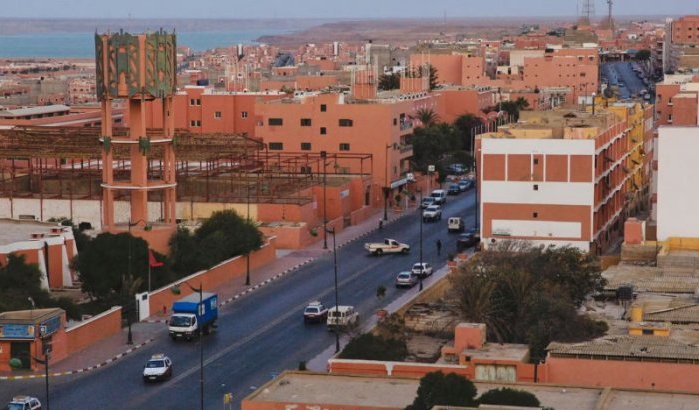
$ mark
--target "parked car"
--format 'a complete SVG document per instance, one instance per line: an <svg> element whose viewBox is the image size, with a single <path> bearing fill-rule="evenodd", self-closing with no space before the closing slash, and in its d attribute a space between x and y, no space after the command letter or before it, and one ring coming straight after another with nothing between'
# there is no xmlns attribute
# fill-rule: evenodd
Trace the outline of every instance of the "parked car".
<svg viewBox="0 0 699 410"><path fill-rule="evenodd" d="M419 277L423 277L431 276L433 272L433 267L428 263L423 262L423 263L418 262L413 265L411 272L419 278Z"/></svg>
<svg viewBox="0 0 699 410"><path fill-rule="evenodd" d="M359 316L353 306L334 306L329 308L326 322L329 330L345 327L358 323Z"/></svg>
<svg viewBox="0 0 699 410"><path fill-rule="evenodd" d="M455 163L447 166L447 171L455 174L460 175L464 173L465 171L465 167L463 164Z"/></svg>
<svg viewBox="0 0 699 410"><path fill-rule="evenodd" d="M475 230L469 230L471 231L461 234L457 240L456 247L457 245L457 251L461 252L474 246L480 243L480 233L473 231Z"/></svg>
<svg viewBox="0 0 699 410"><path fill-rule="evenodd" d="M458 184L461 191L466 191L470 189L474 186L473 182L470 180L461 180Z"/></svg>
<svg viewBox="0 0 699 410"><path fill-rule="evenodd" d="M42 408L40 401L34 397L27 396L21 395L23 396L15 396L6 407L7 410L41 410Z"/></svg>
<svg viewBox="0 0 699 410"><path fill-rule="evenodd" d="M452 184L448 187L447 194L450 195L458 195L461 191L461 190L458 184Z"/></svg>
<svg viewBox="0 0 699 410"><path fill-rule="evenodd" d="M433 190L430 196L434 198L434 204L437 205L442 205L446 203L447 198L447 194L445 190L439 189L435 189L437 190Z"/></svg>
<svg viewBox="0 0 699 410"><path fill-rule="evenodd" d="M422 200L420 205L423 210L429 206L434 204L435 198L434 198L430 196L428 197L424 197Z"/></svg>
<svg viewBox="0 0 699 410"><path fill-rule="evenodd" d="M431 205L426 208L423 212L422 217L424 222L428 222L432 221L441 220L442 215L442 211L440 206L438 205Z"/></svg>
<svg viewBox="0 0 699 410"><path fill-rule="evenodd" d="M154 354L148 361L144 367L143 374L143 378L145 382L149 382L168 379L172 377L173 370L170 358L163 354Z"/></svg>
<svg viewBox="0 0 699 410"><path fill-rule="evenodd" d="M465 228L465 225L463 220L459 217L450 217L448 220L448 232L463 232Z"/></svg>
<svg viewBox="0 0 699 410"><path fill-rule="evenodd" d="M398 274L396 278L395 285L398 288L403 287L407 287L409 288L415 285L418 281L418 277L410 271L403 271Z"/></svg>
<svg viewBox="0 0 699 410"><path fill-rule="evenodd" d="M311 301L306 307L303 314L305 323L311 323L322 322L326 320L328 311L327 307L323 305L320 301Z"/></svg>

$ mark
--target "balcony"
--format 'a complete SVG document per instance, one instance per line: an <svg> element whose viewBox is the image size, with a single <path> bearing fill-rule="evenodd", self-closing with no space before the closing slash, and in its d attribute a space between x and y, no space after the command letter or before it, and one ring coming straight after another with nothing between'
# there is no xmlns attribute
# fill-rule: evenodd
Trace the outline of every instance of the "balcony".
<svg viewBox="0 0 699 410"><path fill-rule="evenodd" d="M412 129L414 127L414 123L413 120L406 118L402 118L404 119L401 119L399 124L400 128L400 131L403 131Z"/></svg>

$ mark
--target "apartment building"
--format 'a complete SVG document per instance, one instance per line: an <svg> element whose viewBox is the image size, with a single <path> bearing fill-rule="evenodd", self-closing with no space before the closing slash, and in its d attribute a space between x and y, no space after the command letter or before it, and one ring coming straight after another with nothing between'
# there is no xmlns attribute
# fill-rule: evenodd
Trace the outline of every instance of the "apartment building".
<svg viewBox="0 0 699 410"><path fill-rule="evenodd" d="M501 127L497 132L479 135L476 142L480 198L480 218L481 234L486 248L504 240L525 240L544 245L568 245L595 253L603 252L620 237L621 226L627 209L630 175L629 170L629 129L625 120L611 112L592 113L559 110L522 112L519 123Z"/></svg>
<svg viewBox="0 0 699 410"><path fill-rule="evenodd" d="M390 187L393 192L389 197L392 203L395 193L400 192L408 182L407 173L411 170L409 161L413 154L410 138L417 123L413 117L419 109L434 109L437 113L439 96L425 92L402 94L398 92L387 92L376 95L358 85L354 92L363 96L359 98L341 93L297 93L294 97L257 103L256 110L259 119L254 134L265 142L270 152L295 153L326 151L330 157L334 154L370 154L372 160L345 164L340 160L335 160L332 165L347 173L365 172L371 167L373 186L372 190L373 204L382 204L382 187Z"/></svg>

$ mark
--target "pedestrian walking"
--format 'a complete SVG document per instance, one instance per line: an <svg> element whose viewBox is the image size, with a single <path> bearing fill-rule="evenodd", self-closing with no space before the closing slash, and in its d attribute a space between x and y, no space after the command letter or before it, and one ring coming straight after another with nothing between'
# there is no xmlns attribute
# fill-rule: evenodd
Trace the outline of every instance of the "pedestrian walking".
<svg viewBox="0 0 699 410"><path fill-rule="evenodd" d="M436 242L437 252L438 256L440 256L441 255L442 243L440 239L439 238Z"/></svg>
<svg viewBox="0 0 699 410"><path fill-rule="evenodd" d="M383 219L379 219L379 229L380 231L383 227L383 223L384 223Z"/></svg>

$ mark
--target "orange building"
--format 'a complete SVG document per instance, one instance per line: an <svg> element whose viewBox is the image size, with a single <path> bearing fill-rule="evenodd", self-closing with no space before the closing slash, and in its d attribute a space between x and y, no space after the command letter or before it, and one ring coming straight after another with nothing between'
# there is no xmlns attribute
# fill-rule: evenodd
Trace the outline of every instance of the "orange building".
<svg viewBox="0 0 699 410"><path fill-rule="evenodd" d="M0 266L6 265L8 255L13 254L24 256L27 263L36 264L42 274L42 286L46 289L59 289L69 286L73 286L74 274L70 268L70 262L77 253L77 249L71 228L49 223L36 222L31 215L32 219L0 219ZM31 212L31 209L24 209L24 212Z"/></svg>
<svg viewBox="0 0 699 410"><path fill-rule="evenodd" d="M672 43L680 45L695 45L699 44L699 15L691 15L682 17L676 20L672 21L671 35Z"/></svg>
<svg viewBox="0 0 699 410"><path fill-rule="evenodd" d="M417 124L413 117L418 109L423 108L437 110L438 96L427 93L413 93L408 95L392 94L383 98L359 99L336 93L299 93L295 97L259 103L255 108L260 120L254 134L265 142L270 152L296 153L325 151L329 154L371 154L373 161L372 178L374 182L373 204L381 204L381 188L387 186L395 191L407 183L406 173L410 171L409 159L413 154L410 137ZM357 164L347 164L339 160L336 166L350 174L365 171L356 168Z"/></svg>
<svg viewBox="0 0 699 410"><path fill-rule="evenodd" d="M472 56L466 53L455 52L451 54L413 54L409 57L411 66L416 67L429 64L437 70L437 79L440 84L467 86L483 86L487 85L488 78L486 75L486 62L484 56Z"/></svg>
<svg viewBox="0 0 699 410"><path fill-rule="evenodd" d="M503 240L526 240L545 245L553 244L574 246L584 251L601 252L614 242L621 232L621 221L624 215L630 175L624 170L636 168L629 163L630 146L643 145L643 139L630 145L626 122L611 113L588 113L568 111L521 112L520 123L503 126L497 132L477 135L478 188L481 196L480 215L481 236L487 248Z"/></svg>

